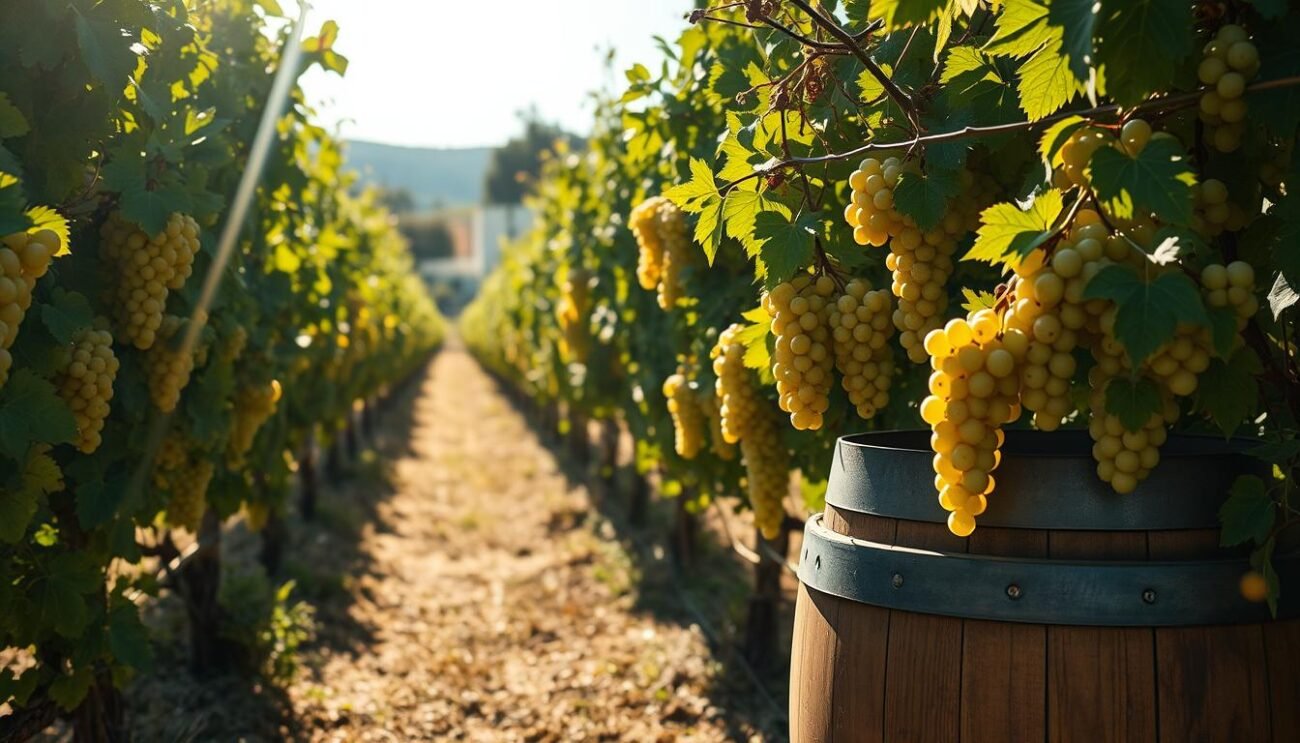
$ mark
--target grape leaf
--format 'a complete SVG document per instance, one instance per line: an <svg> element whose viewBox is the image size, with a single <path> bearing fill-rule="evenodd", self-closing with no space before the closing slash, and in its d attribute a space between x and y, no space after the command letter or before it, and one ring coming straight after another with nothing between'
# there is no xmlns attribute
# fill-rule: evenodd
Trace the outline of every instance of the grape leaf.
<svg viewBox="0 0 1300 743"><path fill-rule="evenodd" d="M721 242L724 225L722 218L722 206L723 198L711 169L703 159L691 158L689 165L691 176L690 180L666 190L663 195L684 211L700 214L693 237L702 247L711 266Z"/></svg>
<svg viewBox="0 0 1300 743"><path fill-rule="evenodd" d="M32 604L33 614L29 619L34 620L37 626L53 628L55 632L66 637L76 637L82 632L89 620L85 596L99 587L103 575L102 570L94 565L89 555L82 553L62 553L52 557L46 562L28 590L28 597Z"/></svg>
<svg viewBox="0 0 1300 743"><path fill-rule="evenodd" d="M1127 430L1136 431L1142 428L1149 420L1152 414L1158 412L1162 405L1160 393L1154 382L1145 377L1130 378L1124 377L1117 377L1110 380L1105 389L1105 411L1109 414L1117 416Z"/></svg>
<svg viewBox="0 0 1300 743"><path fill-rule="evenodd" d="M761 245L760 254L766 269L765 283L770 287L789 279L799 270L811 262L813 254L813 240L820 225L812 214L801 213L792 221L777 211L765 211L758 214L755 226L755 235Z"/></svg>
<svg viewBox="0 0 1300 743"><path fill-rule="evenodd" d="M996 303L996 296L990 292L984 291L977 292L967 288L963 288L962 292L966 301L960 306L968 312L975 312L982 309L989 309L995 307Z"/></svg>
<svg viewBox="0 0 1300 743"><path fill-rule="evenodd" d="M920 229L927 230L938 224L942 219L951 200L960 193L960 182L955 172L931 167L928 173L909 170L903 172L893 192L895 209L901 214L912 217Z"/></svg>
<svg viewBox="0 0 1300 743"><path fill-rule="evenodd" d="M42 322L59 343L65 345L71 344L76 334L80 331L91 326L94 319L94 314L87 299L80 293L55 289L51 301L40 306L40 314Z"/></svg>
<svg viewBox="0 0 1300 743"><path fill-rule="evenodd" d="M20 137L28 133L30 129L28 122L21 112L10 100L6 93L0 90L0 139L15 137Z"/></svg>
<svg viewBox="0 0 1300 743"><path fill-rule="evenodd" d="M110 610L108 618L108 637L109 647L115 659L120 662L138 669L149 669L153 660L153 650L148 631L141 622L137 608L127 600Z"/></svg>
<svg viewBox="0 0 1300 743"><path fill-rule="evenodd" d="M983 261L993 264L1004 263L1018 263L1020 258L1047 242L1053 236L1053 226L1063 207L1061 193L1055 190L1049 190L1038 196L1026 210L1022 210L1014 203L995 204L981 212L981 223L974 244L963 260Z"/></svg>
<svg viewBox="0 0 1300 743"><path fill-rule="evenodd" d="M869 4L870 18L883 20L887 31L928 23L936 19L947 4L949 0L875 0Z"/></svg>
<svg viewBox="0 0 1300 743"><path fill-rule="evenodd" d="M1273 618L1277 618L1277 604L1280 593L1280 582L1274 566L1272 560L1276 545L1276 536L1271 536L1250 553L1250 566L1264 577L1268 591L1267 602Z"/></svg>
<svg viewBox="0 0 1300 743"><path fill-rule="evenodd" d="M1091 64L1093 60L1093 31L1096 20L1097 0L1052 0L1047 7L1048 25L1061 28L1062 39L1061 47L1072 75L1077 80L1084 81L1089 78Z"/></svg>
<svg viewBox="0 0 1300 743"><path fill-rule="evenodd" d="M1268 463L1281 465L1289 463L1300 455L1300 439L1283 439L1259 444L1246 452L1252 456Z"/></svg>
<svg viewBox="0 0 1300 743"><path fill-rule="evenodd" d="M1133 364L1140 365L1151 353L1172 338L1176 326L1180 321L1206 325L1209 321L1199 293L1189 278L1180 272L1167 272L1147 282L1130 266L1117 264L1104 267L1087 285L1084 295L1090 299L1111 299L1118 305L1114 327L1115 336L1124 346Z"/></svg>
<svg viewBox="0 0 1300 743"><path fill-rule="evenodd" d="M1219 511L1219 519L1222 525L1220 544L1226 547L1251 542L1262 544L1268 537L1276 518L1276 504L1269 495L1264 482L1258 477L1251 475L1242 475L1237 478L1231 487L1229 496Z"/></svg>
<svg viewBox="0 0 1300 743"><path fill-rule="evenodd" d="M1263 369L1256 354L1250 348L1242 346L1226 360L1214 359L1209 367L1203 372L1198 385L1198 408L1209 415L1211 419L1223 432L1225 436L1232 436L1243 420L1255 416L1259 403L1259 389L1256 377Z"/></svg>
<svg viewBox="0 0 1300 743"><path fill-rule="evenodd" d="M1088 124L1087 120L1077 116L1068 116L1050 125L1044 132L1040 140L1038 151L1044 162L1054 166L1062 164L1063 160L1060 154L1060 150L1074 133Z"/></svg>
<svg viewBox="0 0 1300 743"><path fill-rule="evenodd" d="M884 85L871 70L864 69L857 78L857 84L860 91L860 99L865 103L873 103L885 96L886 90ZM892 77L893 67L887 63L882 63L878 66L887 77Z"/></svg>
<svg viewBox="0 0 1300 743"><path fill-rule="evenodd" d="M30 230L50 230L58 236L60 245L59 250L55 253L55 257L63 256L71 253L70 231L67 219L54 209L42 206L38 206L27 210L26 214L31 222Z"/></svg>
<svg viewBox="0 0 1300 743"><path fill-rule="evenodd" d="M72 674L60 673L50 684L47 692L51 700L60 706L64 711L71 711L77 708L86 697L94 680L94 675L90 667L85 666L77 668Z"/></svg>
<svg viewBox="0 0 1300 743"><path fill-rule="evenodd" d="M76 434L76 424L71 412L50 383L41 379L26 369L19 369L0 391L0 453L18 461L25 457L30 446L35 443L61 444L71 441Z"/></svg>
<svg viewBox="0 0 1300 743"><path fill-rule="evenodd" d="M1092 185L1107 211L1121 219L1131 218L1138 212L1153 212L1166 223L1184 225L1190 223L1192 216L1192 188L1197 181L1189 158L1179 142L1172 138L1160 137L1152 140L1135 158L1115 147L1101 147L1093 154L1090 165Z"/></svg>
<svg viewBox="0 0 1300 743"><path fill-rule="evenodd" d="M1193 51L1192 5L1178 0L1102 0L1097 26L1098 48L1095 62L1105 69L1105 92L1122 104L1132 104L1147 99L1153 91L1168 90L1182 61Z"/></svg>
<svg viewBox="0 0 1300 743"><path fill-rule="evenodd" d="M746 367L760 371L760 376L764 374L770 374L771 359L767 344L770 328L770 318L765 310L760 307L744 312L743 317L751 323L746 325L740 333L737 339L746 349L743 362Z"/></svg>
<svg viewBox="0 0 1300 743"><path fill-rule="evenodd" d="M1053 114L1086 89L1076 77L1071 68L1070 59L1060 53L1059 42L1044 47L1021 66L1018 89L1021 108L1032 122Z"/></svg>

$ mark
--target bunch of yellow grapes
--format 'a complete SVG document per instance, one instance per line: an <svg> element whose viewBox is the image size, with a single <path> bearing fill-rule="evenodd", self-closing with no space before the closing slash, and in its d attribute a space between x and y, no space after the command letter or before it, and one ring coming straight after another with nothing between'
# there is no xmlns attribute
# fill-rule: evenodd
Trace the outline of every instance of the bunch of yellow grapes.
<svg viewBox="0 0 1300 743"><path fill-rule="evenodd" d="M563 359L569 362L586 363L589 350L588 316L589 312L589 273L581 269L574 269L569 271L563 284L561 297L556 309L557 317L562 333L560 340L560 352Z"/></svg>
<svg viewBox="0 0 1300 743"><path fill-rule="evenodd" d="M77 437L73 444L83 453L90 454L97 450L102 442L101 434L114 392L113 387L120 364L112 349L112 336L107 330L85 329L75 335L69 362L58 378L59 393L73 414L77 425Z"/></svg>
<svg viewBox="0 0 1300 743"><path fill-rule="evenodd" d="M1247 85L1260 71L1260 59L1258 50L1242 27L1230 24L1220 28L1215 37L1203 48L1203 58L1197 70L1199 80L1209 88L1200 98L1200 119L1206 123L1207 142L1221 152L1232 152L1239 148L1246 121L1247 107L1243 96Z"/></svg>
<svg viewBox="0 0 1300 743"><path fill-rule="evenodd" d="M279 381L274 379L266 385L250 386L240 389L234 399L232 427L227 449L227 463L233 469L242 466L245 456L251 449L258 430L274 413L283 392Z"/></svg>
<svg viewBox="0 0 1300 743"><path fill-rule="evenodd" d="M1115 492L1121 494L1131 493L1159 462L1159 448L1166 441L1168 429L1179 417L1178 407L1167 394L1160 411L1153 413L1138 430L1127 430L1120 418L1105 411L1105 385L1094 387L1090 399L1091 419L1089 423L1089 433L1094 442L1092 453L1097 465L1096 471L1099 478L1108 483Z"/></svg>
<svg viewBox="0 0 1300 743"><path fill-rule="evenodd" d="M674 425L675 437L675 452L684 459L694 459L702 447L705 423L704 413L699 406L697 396L690 386L685 374L680 370L669 377L664 382L662 391L667 401L667 407Z"/></svg>
<svg viewBox="0 0 1300 743"><path fill-rule="evenodd" d="M666 198L661 196L650 198L633 208L629 218L629 225L637 241L639 250L637 274L642 289L658 291L658 304L665 310L673 308L682 295L681 271L689 262L691 254L690 240L684 212Z"/></svg>
<svg viewBox="0 0 1300 743"><path fill-rule="evenodd" d="M210 459L195 455L188 440L174 432L164 439L154 464L152 481L156 488L168 495L165 517L168 525L197 533L206 507L206 493L215 471L213 463Z"/></svg>
<svg viewBox="0 0 1300 743"><path fill-rule="evenodd" d="M700 408L708 422L710 437L710 452L720 460L729 461L733 460L735 456L735 444L727 441L723 433L721 414L718 399L713 390L700 390L699 401Z"/></svg>
<svg viewBox="0 0 1300 743"><path fill-rule="evenodd" d="M1193 186L1194 205L1195 209L1191 225L1199 233L1207 237L1216 237L1226 230L1236 230L1244 226L1245 214L1244 210L1229 201L1227 187L1222 181L1210 178Z"/></svg>
<svg viewBox="0 0 1300 743"><path fill-rule="evenodd" d="M739 443L746 474L746 486L757 526L768 539L778 537L784 516L783 500L789 488L790 454L781 439L778 425L761 398L750 371L743 366L744 346L739 337L743 330L743 325L733 324L721 333L712 353L714 370L717 377L716 390L720 405L721 426L724 439L729 443Z"/></svg>
<svg viewBox="0 0 1300 743"><path fill-rule="evenodd" d="M161 233L150 236L115 212L101 228L101 248L103 257L117 275L110 300L115 308L117 322L122 335L138 349L145 350L152 348L162 329L169 290L180 290L192 272L194 259L200 249L199 226L192 217L174 213Z"/></svg>
<svg viewBox="0 0 1300 743"><path fill-rule="evenodd" d="M894 208L894 197L893 192L903 172L903 164L897 157L890 157L882 161L875 158L865 158L850 176L851 200L844 213L846 221L853 230L853 236L856 244L877 247L884 246L892 236L897 235L904 225L904 219Z"/></svg>
<svg viewBox="0 0 1300 743"><path fill-rule="evenodd" d="M32 293L37 280L46 274L53 256L59 252L62 243L57 234L49 230L43 230L33 233L16 233L0 238L0 387L7 381L13 362L10 350L17 338L20 326L32 302Z"/></svg>
<svg viewBox="0 0 1300 743"><path fill-rule="evenodd" d="M147 367L148 385L151 399L157 408L164 413L172 412L176 408L183 390L187 385L194 367L195 359L194 351L178 348L187 321L179 317L169 315L164 318L158 329L157 337L161 342L152 345L147 356Z"/></svg>
<svg viewBox="0 0 1300 743"><path fill-rule="evenodd" d="M1000 461L999 448L1004 439L1002 426L1019 418L1017 365L1026 357L1030 339L1015 329L1003 333L1000 318L993 309L980 309L965 319L955 319L926 335L925 346L932 358L933 371L929 381L930 395L923 400L920 410L923 419L932 427L932 445L939 502L949 512L948 527L953 534L966 537L975 529L975 518L987 508L987 497L994 489L993 473Z"/></svg>
<svg viewBox="0 0 1300 743"><path fill-rule="evenodd" d="M771 318L771 327L775 340L772 371L776 381L781 409L789 414L792 425L798 430L817 430L823 426L823 415L829 408L829 395L833 381L834 360L829 327L830 300L836 289L834 281L827 276L802 275L777 286L763 296L762 305Z"/></svg>
<svg viewBox="0 0 1300 743"><path fill-rule="evenodd" d="M869 420L888 403L894 368L894 358L888 343L894 332L892 320L890 292L883 290L871 290L869 282L852 278L832 304L829 316L836 366L841 375L841 384L859 416Z"/></svg>
<svg viewBox="0 0 1300 743"><path fill-rule="evenodd" d="M248 339L247 329L242 325L237 325L227 336L217 350L218 358L227 363L233 363L241 357L247 345Z"/></svg>

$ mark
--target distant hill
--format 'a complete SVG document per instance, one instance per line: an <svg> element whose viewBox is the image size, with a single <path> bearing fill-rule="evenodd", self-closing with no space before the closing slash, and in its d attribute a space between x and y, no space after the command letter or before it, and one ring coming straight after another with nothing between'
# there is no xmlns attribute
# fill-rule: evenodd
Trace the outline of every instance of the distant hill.
<svg viewBox="0 0 1300 743"><path fill-rule="evenodd" d="M392 189L405 189L410 193L418 208L426 209L435 205L454 206L478 203L482 200L484 177L489 164L491 148L441 149L404 147L354 140L348 143L346 159L349 167L360 173L365 182Z"/></svg>

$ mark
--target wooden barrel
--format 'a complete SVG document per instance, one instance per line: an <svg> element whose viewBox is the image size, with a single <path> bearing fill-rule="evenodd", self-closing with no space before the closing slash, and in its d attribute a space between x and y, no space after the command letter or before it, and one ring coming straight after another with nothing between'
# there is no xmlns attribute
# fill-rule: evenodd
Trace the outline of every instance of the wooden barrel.
<svg viewBox="0 0 1300 743"><path fill-rule="evenodd" d="M793 741L973 742L1100 741L1300 741L1300 621L1300 566L1290 554L1273 558L1283 584L1278 620L1240 596L1237 582L1250 565L1243 552L1220 549L1217 513L1235 476L1259 466L1223 439L1172 436L1163 449L1163 461L1134 494L1117 496L1095 477L1086 432L1008 432L996 492L970 538L949 534L934 491L928 430L864 434L839 440L824 511L807 523L801 557L790 683L790 733Z"/></svg>

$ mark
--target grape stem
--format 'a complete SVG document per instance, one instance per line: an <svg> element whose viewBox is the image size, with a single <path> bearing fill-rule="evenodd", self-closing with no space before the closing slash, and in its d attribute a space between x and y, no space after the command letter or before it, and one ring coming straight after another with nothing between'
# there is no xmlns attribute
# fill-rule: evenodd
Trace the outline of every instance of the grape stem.
<svg viewBox="0 0 1300 743"><path fill-rule="evenodd" d="M754 172L731 182L721 189L724 195L741 183L786 167L840 161L876 151L904 149L977 137L982 137L1023 131L1051 124L1075 116L1082 118L1185 107L1195 104L1203 94L1204 90L1196 90L1143 102L1127 109L1117 104L1109 104L1086 109L1063 111L1035 121L1021 121L989 126L970 126L947 132L916 136L906 140L890 142L869 142L851 150L818 156L794 157L757 166ZM1280 89L1300 85L1300 74L1252 84L1246 87L1246 93Z"/></svg>

